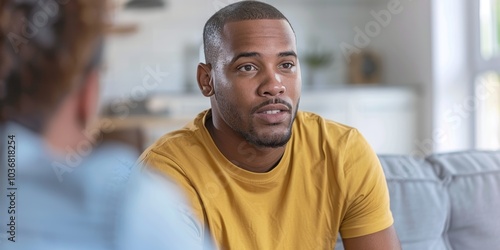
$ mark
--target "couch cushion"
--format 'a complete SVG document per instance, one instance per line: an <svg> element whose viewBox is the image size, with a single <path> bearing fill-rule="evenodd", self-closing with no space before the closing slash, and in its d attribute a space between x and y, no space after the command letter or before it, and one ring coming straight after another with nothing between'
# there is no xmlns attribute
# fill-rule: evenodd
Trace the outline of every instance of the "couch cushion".
<svg viewBox="0 0 500 250"><path fill-rule="evenodd" d="M499 249L500 243L500 151L492 152L484 152L473 151L469 152L449 153L430 156L428 159L433 165L440 177L448 182L447 186L451 205L450 210L450 216L448 234L449 241L453 250L488 249Z"/></svg>
<svg viewBox="0 0 500 250"><path fill-rule="evenodd" d="M391 208L395 222L394 226L397 232L402 245L403 249L407 250L416 249L414 250L428 249L430 250L447 249L447 242L442 237L445 230L449 205L444 182L438 178L431 165L422 159L408 156L378 156L384 169L390 194L391 202Z"/></svg>

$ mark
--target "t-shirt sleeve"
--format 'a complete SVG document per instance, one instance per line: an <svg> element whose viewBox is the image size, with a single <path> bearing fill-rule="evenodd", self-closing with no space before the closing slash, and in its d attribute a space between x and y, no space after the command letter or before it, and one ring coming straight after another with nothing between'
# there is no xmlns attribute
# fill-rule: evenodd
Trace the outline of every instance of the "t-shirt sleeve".
<svg viewBox="0 0 500 250"><path fill-rule="evenodd" d="M177 163L168 157L158 153L153 150L149 150L142 154L138 161L139 166L147 171L152 171L157 172L165 176L174 182L183 192L184 196L188 202L188 207L184 207L185 217L189 219L192 228L196 234L208 244L206 241L211 239L206 225L203 207L198 193L182 169Z"/></svg>
<svg viewBox="0 0 500 250"><path fill-rule="evenodd" d="M344 161L346 211L340 227L340 233L343 238L352 238L366 235L378 232L390 227L393 223L393 218L390 209L390 202L386 179L379 161L375 153L360 133L355 129L351 131L347 140L344 155Z"/></svg>

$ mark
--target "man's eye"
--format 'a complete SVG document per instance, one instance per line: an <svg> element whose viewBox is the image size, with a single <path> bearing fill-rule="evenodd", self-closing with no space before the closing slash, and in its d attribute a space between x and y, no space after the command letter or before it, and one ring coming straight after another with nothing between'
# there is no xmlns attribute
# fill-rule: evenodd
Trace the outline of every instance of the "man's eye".
<svg viewBox="0 0 500 250"><path fill-rule="evenodd" d="M291 63L285 63L281 65L282 68L287 69L291 69L294 65Z"/></svg>
<svg viewBox="0 0 500 250"><path fill-rule="evenodd" d="M245 65L237 69L240 71L247 72L257 70L255 69L257 68L252 65Z"/></svg>

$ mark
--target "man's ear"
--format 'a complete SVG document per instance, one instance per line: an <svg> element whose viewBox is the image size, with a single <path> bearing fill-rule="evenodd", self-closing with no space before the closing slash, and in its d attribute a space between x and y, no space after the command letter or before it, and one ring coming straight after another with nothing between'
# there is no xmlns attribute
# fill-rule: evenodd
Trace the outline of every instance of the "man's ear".
<svg viewBox="0 0 500 250"><path fill-rule="evenodd" d="M79 96L78 107L78 112L77 117L82 126L88 126L93 120L97 115L97 110L99 99L99 69L94 69L88 74L84 80L81 90L78 95Z"/></svg>
<svg viewBox="0 0 500 250"><path fill-rule="evenodd" d="M213 79L211 73L211 65L209 64L199 63L197 70L197 77L198 85L201 91L204 96L209 97L213 95L214 93Z"/></svg>

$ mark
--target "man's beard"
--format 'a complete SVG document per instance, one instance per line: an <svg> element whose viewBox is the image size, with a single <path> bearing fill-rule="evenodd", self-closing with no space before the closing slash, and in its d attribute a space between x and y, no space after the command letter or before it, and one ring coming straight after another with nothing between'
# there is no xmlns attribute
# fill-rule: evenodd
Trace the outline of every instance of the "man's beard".
<svg viewBox="0 0 500 250"><path fill-rule="evenodd" d="M297 112L297 108L291 118L289 126L284 134L280 135L262 136L259 137L256 133L253 125L251 124L250 128L248 132L236 130L247 142L257 147L264 148L277 148L282 147L286 145L290 139L292 134L292 126Z"/></svg>
<svg viewBox="0 0 500 250"><path fill-rule="evenodd" d="M242 117L231 103L223 100L228 100L225 95L215 90L215 98L223 119L227 125L242 137L249 143L260 148L278 148L286 145L286 143L290 140L292 133L292 126L295 119L300 101L298 101L294 112L291 117L288 127L284 134L278 135L274 134L269 136L260 136L256 133L255 128L251 119L250 120L249 128L245 129L240 125L244 123ZM276 103L281 103L289 107L290 110L294 110L291 104L278 98L275 98L267 101L254 108L251 114L255 113L258 108L267 104Z"/></svg>

